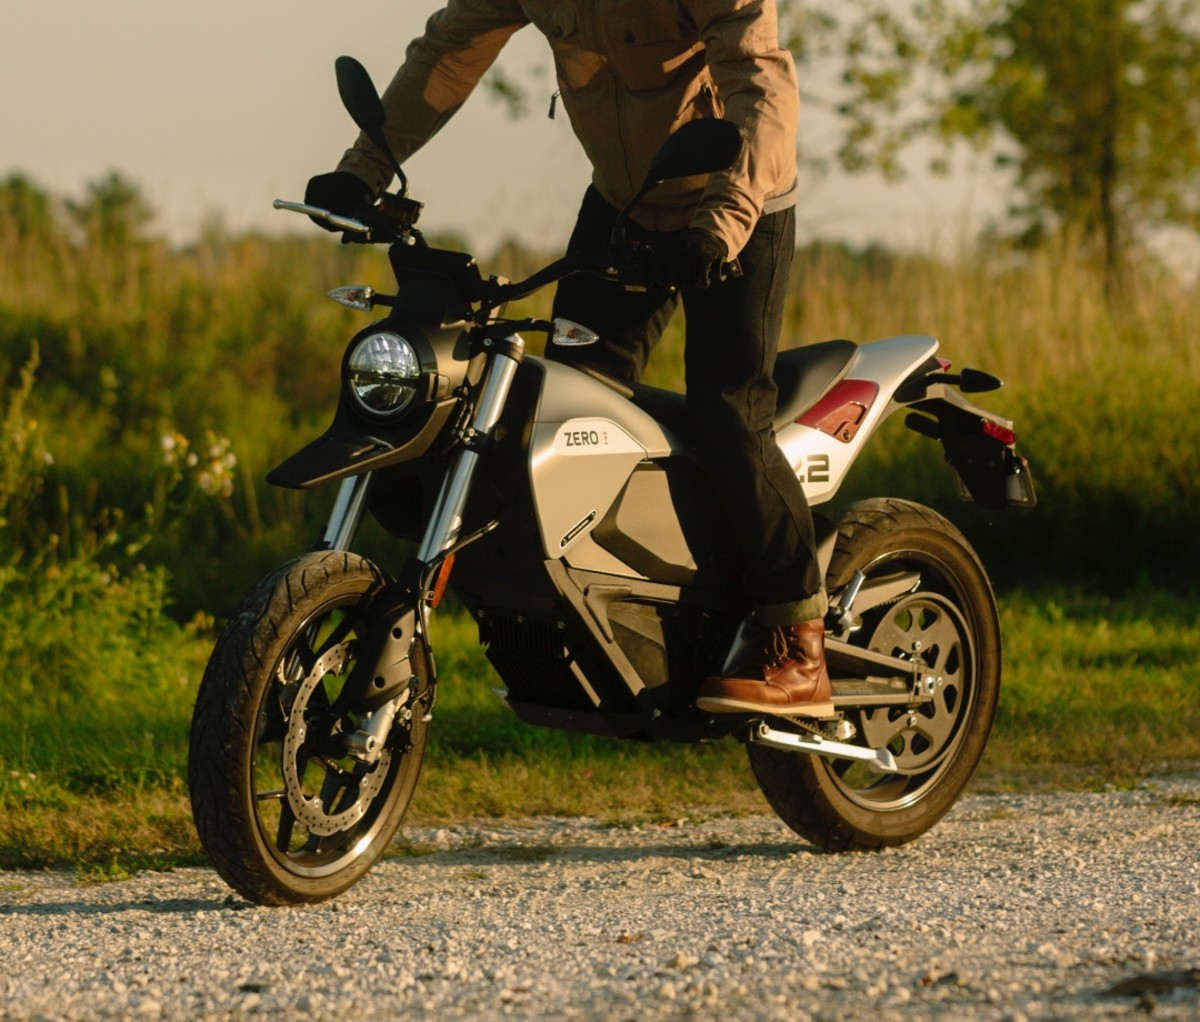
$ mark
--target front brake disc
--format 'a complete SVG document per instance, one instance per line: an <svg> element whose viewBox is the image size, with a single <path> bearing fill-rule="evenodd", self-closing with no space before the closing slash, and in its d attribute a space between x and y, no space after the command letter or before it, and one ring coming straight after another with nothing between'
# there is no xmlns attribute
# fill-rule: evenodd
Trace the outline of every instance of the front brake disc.
<svg viewBox="0 0 1200 1022"><path fill-rule="evenodd" d="M282 770L288 803L297 820L311 833L320 836L327 836L349 829L362 819L374 798L381 790L390 768L391 752L386 746L374 764L369 767L357 762L351 770L346 771L347 780L358 787L353 803L334 812L328 811L319 792L313 795L305 794L301 759L309 732L309 721L305 713L310 699L326 675L343 673L350 659L352 642L344 642L329 649L318 659L309 673L300 683L291 706L282 753ZM326 779L334 770L334 766L323 762ZM331 801L336 805L340 801L342 788Z"/></svg>

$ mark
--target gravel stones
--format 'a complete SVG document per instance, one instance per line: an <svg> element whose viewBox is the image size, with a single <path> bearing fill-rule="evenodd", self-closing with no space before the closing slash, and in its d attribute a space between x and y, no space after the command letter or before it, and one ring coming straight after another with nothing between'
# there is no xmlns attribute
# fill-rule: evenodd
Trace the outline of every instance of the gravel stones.
<svg viewBox="0 0 1200 1022"><path fill-rule="evenodd" d="M988 1020L994 1022L1132 1017L1152 1010L1156 1019L1196 1019L1200 1010L1200 777L1173 777L1148 783L1134 792L968 795L930 835L907 847L875 854L821 855L769 817L610 828L582 818L406 830L400 850L336 902L300 908L260 909L235 898L209 869L185 869L96 886L77 886L68 875L0 873L0 1019L214 1019L240 1015L285 1019L509 1018L790 1020Z"/></svg>

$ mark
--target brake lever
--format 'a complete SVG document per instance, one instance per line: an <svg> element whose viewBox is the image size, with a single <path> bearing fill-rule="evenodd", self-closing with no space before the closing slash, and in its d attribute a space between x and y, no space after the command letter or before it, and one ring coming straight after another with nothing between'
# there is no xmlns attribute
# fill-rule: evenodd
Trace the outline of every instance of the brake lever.
<svg viewBox="0 0 1200 1022"><path fill-rule="evenodd" d="M735 257L732 259L721 263L718 269L718 280L723 281L742 278L744 275L739 259Z"/></svg>
<svg viewBox="0 0 1200 1022"><path fill-rule="evenodd" d="M356 219L339 215L322 208L306 204L277 199L273 203L273 208L299 213L322 220L345 232L370 235L371 227Z"/></svg>

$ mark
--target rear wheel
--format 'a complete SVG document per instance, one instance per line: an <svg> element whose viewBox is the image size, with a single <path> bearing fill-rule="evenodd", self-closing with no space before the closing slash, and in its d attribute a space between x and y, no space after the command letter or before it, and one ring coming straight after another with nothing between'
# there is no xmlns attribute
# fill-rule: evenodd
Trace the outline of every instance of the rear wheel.
<svg viewBox="0 0 1200 1022"><path fill-rule="evenodd" d="M347 552L332 551L306 555L277 569L250 594L223 632L204 675L194 712L189 757L189 780L194 819L202 842L224 880L250 900L272 905L321 901L344 891L365 873L389 844L411 799L424 754L427 732L426 711L413 686L378 757L370 764L347 755L345 737L359 729L360 719L337 699L355 663L356 648L366 629L371 598L381 590L384 580L370 562Z"/></svg>
<svg viewBox="0 0 1200 1022"><path fill-rule="evenodd" d="M936 685L934 699L911 711L903 707L848 708L844 715L856 730L855 744L891 750L900 773L881 774L859 761L836 760L749 744L749 758L757 780L771 806L792 829L821 847L833 850L877 848L911 841L935 824L963 792L983 754L996 710L1001 669L998 615L990 584L974 551L953 524L929 509L901 500L875 499L850 506L837 520L838 538L826 582L831 591L845 584L857 569L869 578L909 570L920 574L916 591L864 614L852 642L894 656L920 656Z"/></svg>

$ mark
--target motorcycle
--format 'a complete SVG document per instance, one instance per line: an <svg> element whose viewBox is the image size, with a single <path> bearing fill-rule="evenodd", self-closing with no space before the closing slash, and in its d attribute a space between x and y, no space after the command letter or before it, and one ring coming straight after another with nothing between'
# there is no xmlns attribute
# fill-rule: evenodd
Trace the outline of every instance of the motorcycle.
<svg viewBox="0 0 1200 1022"><path fill-rule="evenodd" d="M754 776L774 811L798 834L826 850L869 849L911 841L936 823L960 795L981 758L997 706L1001 666L999 616L985 568L963 535L939 513L903 499L877 498L826 511L861 450L883 421L903 410L909 427L939 442L962 495L989 509L1036 503L1028 463L1016 453L1013 423L972 403L967 394L995 390L1002 382L978 369L952 373L931 336L898 336L863 344L837 339L780 353L776 437L814 508L820 563L830 597L826 644L836 716L831 720L703 712L694 702L702 678L740 663L751 633L742 617L750 600L725 552L722 523L687 439L685 397L527 355L523 333L545 332L553 344L591 343L597 338L579 323L504 319L504 306L574 272L595 273L631 288L644 287L644 251L623 241L627 215L657 183L730 166L742 142L735 126L720 120L692 121L666 140L638 194L622 213L607 257L563 256L519 283L482 275L471 255L430 247L415 226L421 209L383 136L384 108L365 69L345 56L337 61L338 89L351 116L390 159L401 187L353 217L278 199L275 206L329 223L353 240L386 245L397 288L392 296L354 285L330 292L344 306L387 313L352 337L343 358L340 401L329 430L270 472L269 483L301 490L341 481L324 534L313 549L276 569L248 595L215 644L195 705L189 756L190 793L197 833L221 876L242 895L261 904L313 903L341 893L361 878L387 848L410 802L424 755L438 684L428 624L452 577L458 601L471 615L512 710L530 724L627 739L692 743L730 737L745 743ZM391 572L350 549L367 513L398 539L416 540L416 551Z"/></svg>

